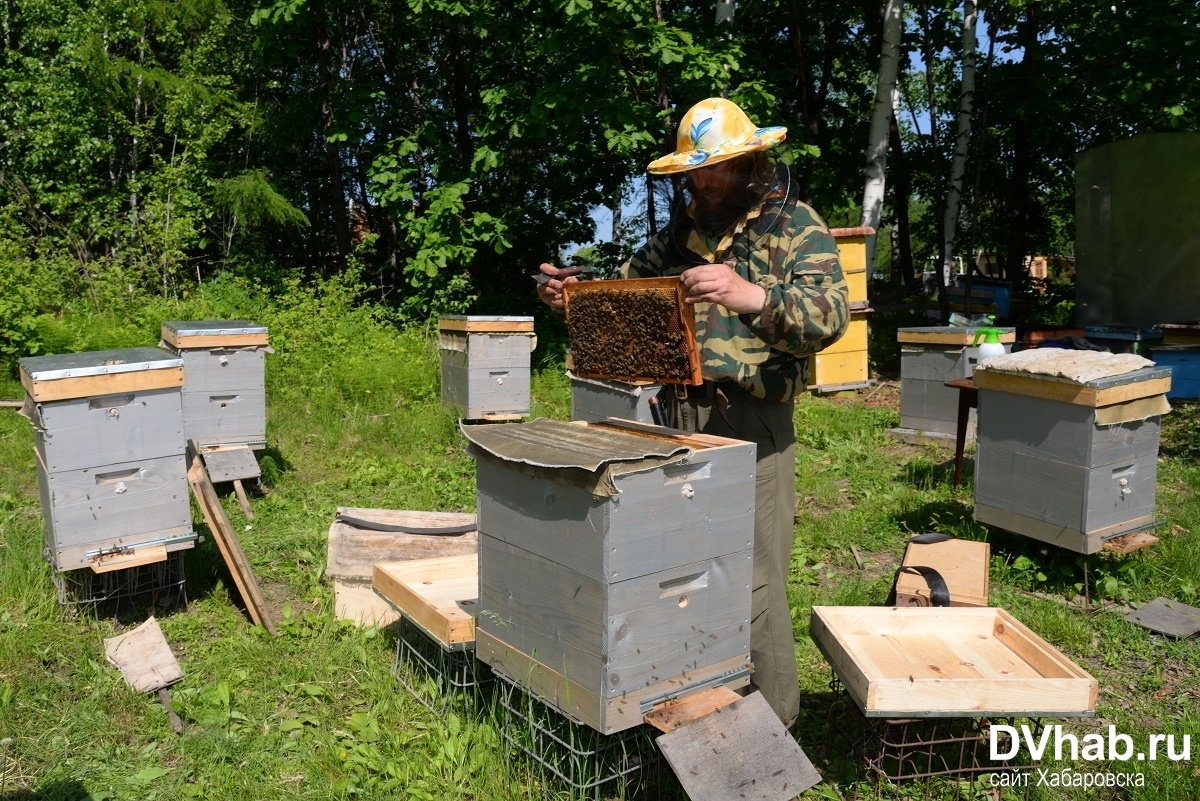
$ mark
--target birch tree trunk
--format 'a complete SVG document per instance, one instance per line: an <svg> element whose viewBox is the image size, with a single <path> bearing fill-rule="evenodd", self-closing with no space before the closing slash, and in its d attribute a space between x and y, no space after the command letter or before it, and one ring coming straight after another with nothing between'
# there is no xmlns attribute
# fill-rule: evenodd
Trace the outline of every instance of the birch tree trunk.
<svg viewBox="0 0 1200 801"><path fill-rule="evenodd" d="M861 225L878 231L880 224L881 212L885 191L886 166L890 128L896 99L899 52L902 34L903 0L884 0L880 69L866 155L866 180L864 188ZM874 272L876 233L866 236L866 269L868 277Z"/></svg>
<svg viewBox="0 0 1200 801"><path fill-rule="evenodd" d="M976 25L978 10L975 0L964 0L963 13L960 109L958 113L955 146L946 196L943 218L942 271L952 270L954 245L957 231L974 108L975 78Z"/></svg>

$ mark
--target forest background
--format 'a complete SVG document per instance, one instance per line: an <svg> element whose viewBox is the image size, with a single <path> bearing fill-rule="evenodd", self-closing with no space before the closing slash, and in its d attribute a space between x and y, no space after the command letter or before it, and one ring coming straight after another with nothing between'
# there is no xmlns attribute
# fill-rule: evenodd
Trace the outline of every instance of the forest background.
<svg viewBox="0 0 1200 801"><path fill-rule="evenodd" d="M698 6L673 0L410 0L406 2L289 0L263 5L237 0L5 0L0 12L0 358L103 347L88 319L122 319L147 298L183 299L218 276L268 294L352 270L374 300L402 323L445 313L532 313L528 274L543 260L565 257L569 243L596 243L576 254L601 270L612 268L648 232L664 224L677 185L645 177L644 164L674 147L674 125L692 102L721 93L740 103L757 123L790 129L782 157L792 164L800 193L837 226L862 222L867 146L887 160L877 271L913 288L926 261L941 254L996 253L1009 278L1019 280L1027 254L1072 255L1075 153L1140 133L1197 130L1200 118L1200 11L1193 0L921 0L749 0ZM884 128L871 130L889 20L899 77ZM615 214L614 236L596 230L596 209Z"/></svg>

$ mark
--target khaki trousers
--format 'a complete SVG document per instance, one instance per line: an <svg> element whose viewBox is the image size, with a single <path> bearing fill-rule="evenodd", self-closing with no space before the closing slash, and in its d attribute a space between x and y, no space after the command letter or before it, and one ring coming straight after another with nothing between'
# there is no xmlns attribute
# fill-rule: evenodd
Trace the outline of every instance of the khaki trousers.
<svg viewBox="0 0 1200 801"><path fill-rule="evenodd" d="M675 428L754 442L757 447L753 581L751 601L751 658L755 667L750 680L752 689L759 690L783 723L790 725L799 715L798 674L787 587L794 533L795 475L795 435L793 419L794 403L759 400L738 388L723 390L724 385L705 384L709 392L691 390L687 399L672 398L669 387L661 395L674 415Z"/></svg>

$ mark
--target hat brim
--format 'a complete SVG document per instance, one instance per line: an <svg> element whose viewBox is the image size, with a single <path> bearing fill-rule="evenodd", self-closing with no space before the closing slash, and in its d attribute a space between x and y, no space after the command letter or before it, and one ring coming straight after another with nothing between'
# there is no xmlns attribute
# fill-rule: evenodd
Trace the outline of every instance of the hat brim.
<svg viewBox="0 0 1200 801"><path fill-rule="evenodd" d="M696 150L676 152L652 161L647 167L648 172L655 174L670 174L702 168L728 160L744 154L769 149L786 140L786 127L771 127L757 129L749 140L743 143L723 145L710 151Z"/></svg>

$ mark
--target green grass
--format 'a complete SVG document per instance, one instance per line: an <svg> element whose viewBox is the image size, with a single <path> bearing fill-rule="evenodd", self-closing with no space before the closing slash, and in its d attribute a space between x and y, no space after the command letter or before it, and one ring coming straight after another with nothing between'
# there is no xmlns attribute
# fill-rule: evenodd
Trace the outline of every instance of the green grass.
<svg viewBox="0 0 1200 801"><path fill-rule="evenodd" d="M231 495L222 500L280 627L276 638L249 624L211 537L187 555L189 605L155 610L186 676L171 692L186 731L177 737L156 697L135 694L105 660L102 640L141 621L148 610L93 616L59 604L41 549L42 531L30 425L11 409L0 409L0 704L0 777L0 799L304 799L405 798L531 799L564 794L503 748L496 704L486 700L478 714L434 715L404 692L392 672L394 636L333 621L332 589L323 574L327 533L337 505L465 512L474 509L474 467L453 417L439 408L436 334L429 329L396 329L385 316L355 305L353 288L331 282L315 290L294 285L273 298L244 285L218 284L174 306L160 305L125 315L113 345L152 344L162 318L248 317L269 325L275 353L268 357L269 447L262 457L266 495L253 498L255 520L247 523ZM1200 648L1195 640L1161 639L1124 620L1119 605L1164 596L1200 606L1200 476L1198 407L1181 407L1165 418L1159 476L1160 544L1128 557L1088 559L1093 606L1078 604L1083 559L973 522L970 468L959 490L950 488L951 452L943 447L904 445L885 433L898 423L896 390L887 387L846 397L801 399L797 406L797 537L789 587L805 701L796 732L806 751L830 777L805 797L832 799L876 792L862 764L831 748L837 727L830 669L807 634L812 604L882 605L908 536L932 529L992 544L992 598L1100 679L1098 718L1069 724L1079 731L1193 734L1192 762L1139 764L1147 786L1124 791L1039 791L1038 798L1189 799L1200 797ZM568 417L571 389L551 353L533 378L534 416ZM671 779L659 780L644 798L681 798ZM884 798L929 797L904 787L879 791ZM0 380L0 397L20 398L20 384ZM858 569L850 546L865 560Z"/></svg>

